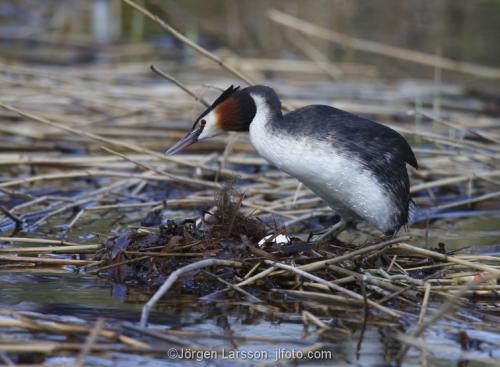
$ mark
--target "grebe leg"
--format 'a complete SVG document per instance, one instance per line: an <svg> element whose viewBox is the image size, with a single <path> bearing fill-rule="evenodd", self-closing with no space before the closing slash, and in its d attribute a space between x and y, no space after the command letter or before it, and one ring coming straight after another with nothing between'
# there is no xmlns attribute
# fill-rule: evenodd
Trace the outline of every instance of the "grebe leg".
<svg viewBox="0 0 500 367"><path fill-rule="evenodd" d="M351 221L347 221L341 218L339 221L332 226L328 228L326 232L318 236L311 242L322 242L334 239L350 225Z"/></svg>

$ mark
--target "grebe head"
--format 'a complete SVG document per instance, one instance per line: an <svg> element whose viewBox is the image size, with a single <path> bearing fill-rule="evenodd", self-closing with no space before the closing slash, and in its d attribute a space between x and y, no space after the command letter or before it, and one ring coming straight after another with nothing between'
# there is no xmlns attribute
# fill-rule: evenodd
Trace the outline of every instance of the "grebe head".
<svg viewBox="0 0 500 367"><path fill-rule="evenodd" d="M171 155L179 152L198 141L203 140L232 131L239 132L247 132L251 123L256 115L257 111L263 100L266 105L265 108L281 116L281 105L278 97L272 88L261 86L254 86L241 89L232 85L222 93L195 121L192 128L188 134L166 151L166 154ZM255 102L257 97L258 103Z"/></svg>

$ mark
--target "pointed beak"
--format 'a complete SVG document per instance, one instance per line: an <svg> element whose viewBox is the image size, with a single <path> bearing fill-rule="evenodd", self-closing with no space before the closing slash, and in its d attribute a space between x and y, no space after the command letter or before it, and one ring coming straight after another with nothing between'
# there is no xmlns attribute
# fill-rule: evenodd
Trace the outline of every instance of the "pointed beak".
<svg viewBox="0 0 500 367"><path fill-rule="evenodd" d="M191 131L185 136L166 151L167 156L168 155L172 155L177 153L183 150L189 146L197 142L198 138L201 133L203 129L202 128L198 128Z"/></svg>

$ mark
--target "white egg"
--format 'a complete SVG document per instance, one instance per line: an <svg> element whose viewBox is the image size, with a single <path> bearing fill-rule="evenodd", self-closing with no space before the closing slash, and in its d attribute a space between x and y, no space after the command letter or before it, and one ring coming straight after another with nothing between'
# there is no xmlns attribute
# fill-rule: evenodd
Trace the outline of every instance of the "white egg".
<svg viewBox="0 0 500 367"><path fill-rule="evenodd" d="M290 239L287 235L281 234L280 234L274 238L270 243L276 244L283 245L289 244L291 240ZM261 239L258 243L259 247L263 247L268 241L269 243L268 239L275 235L268 235Z"/></svg>

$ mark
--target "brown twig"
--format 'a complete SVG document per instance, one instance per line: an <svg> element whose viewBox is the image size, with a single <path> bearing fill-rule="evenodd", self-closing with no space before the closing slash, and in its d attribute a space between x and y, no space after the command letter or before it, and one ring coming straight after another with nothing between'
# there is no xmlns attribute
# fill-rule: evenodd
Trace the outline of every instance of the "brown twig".
<svg viewBox="0 0 500 367"><path fill-rule="evenodd" d="M151 65L150 67L152 71L159 75L165 79L173 83L190 96L192 97L198 102L206 107L208 107L211 105L204 98L199 96L193 92L187 87L182 83L172 76L159 69L156 65Z"/></svg>

